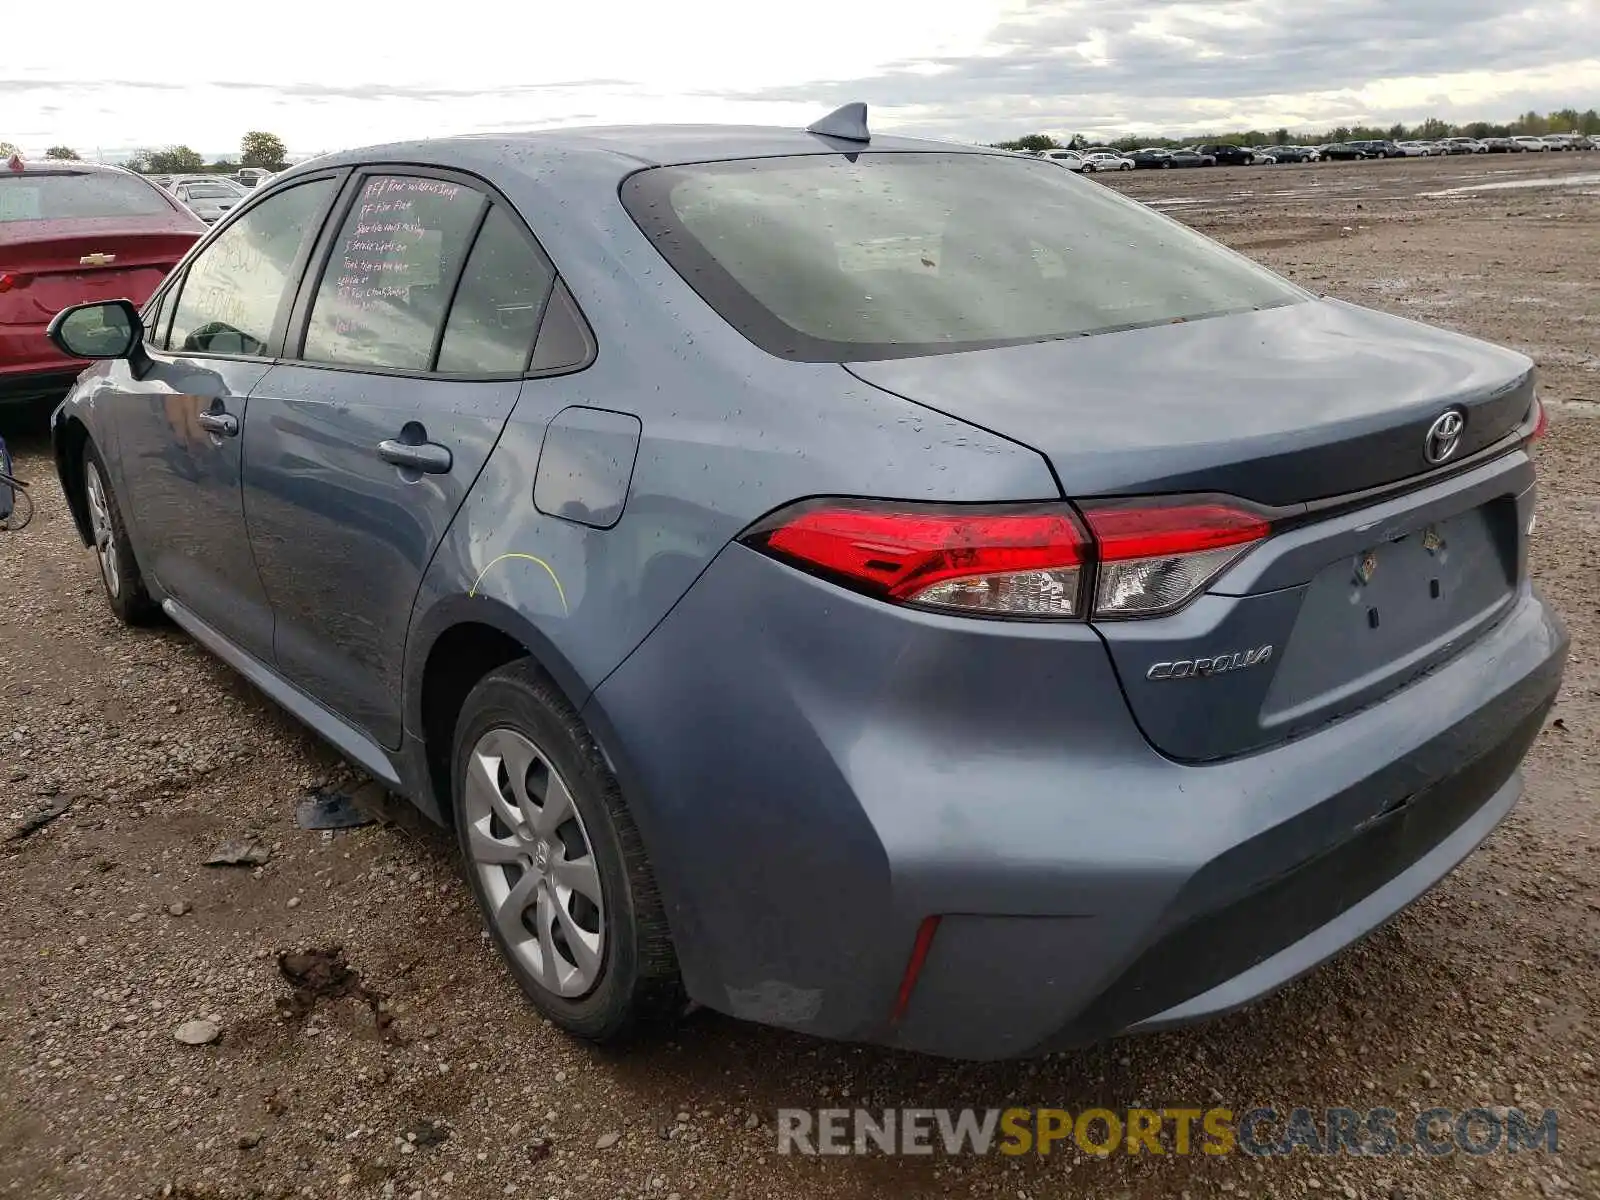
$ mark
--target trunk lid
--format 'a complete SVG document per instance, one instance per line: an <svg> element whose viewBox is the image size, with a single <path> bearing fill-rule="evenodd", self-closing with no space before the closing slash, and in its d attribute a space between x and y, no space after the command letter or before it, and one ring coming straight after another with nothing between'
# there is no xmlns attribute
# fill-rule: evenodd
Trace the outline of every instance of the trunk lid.
<svg viewBox="0 0 1600 1200"><path fill-rule="evenodd" d="M0 296L0 324L31 325L49 322L62 308L81 302L123 298L142 304L199 237L199 232L176 228L172 217L154 216L147 218L120 217L0 224L0 255L13 282Z"/></svg>
<svg viewBox="0 0 1600 1200"><path fill-rule="evenodd" d="M1336 301L1318 300L1247 313L1078 338L953 354L852 363L846 368L868 383L1032 447L1047 457L1068 497L1218 491L1276 507L1344 495L1406 479L1431 469L1423 453L1427 430L1446 408L1458 405L1467 417L1455 461L1499 440L1526 419L1533 397L1533 368L1524 356L1466 337Z"/></svg>
<svg viewBox="0 0 1600 1200"><path fill-rule="evenodd" d="M1336 302L1318 301L1241 315L1072 340L941 356L850 364L849 370L868 382L1031 446L1046 455L1069 499L1216 491L1284 509L1273 535L1244 554L1194 601L1165 617L1097 621L1135 718L1155 748L1179 760L1211 761L1261 749L1378 701L1461 650L1495 624L1514 603L1526 574L1526 529L1534 504L1532 461L1523 452L1501 455L1444 478L1423 479L1362 503L1315 503L1400 483L1432 471L1423 449L1430 425L1448 408L1459 407L1466 420L1452 463L1499 442L1524 424L1533 402L1533 368L1523 356L1457 335Z"/></svg>

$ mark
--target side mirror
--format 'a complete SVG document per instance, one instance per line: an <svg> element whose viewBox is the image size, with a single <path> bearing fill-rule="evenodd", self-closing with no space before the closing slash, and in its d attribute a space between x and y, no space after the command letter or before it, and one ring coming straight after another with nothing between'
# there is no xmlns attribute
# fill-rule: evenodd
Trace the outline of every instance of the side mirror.
<svg viewBox="0 0 1600 1200"><path fill-rule="evenodd" d="M62 352L72 358L95 360L129 358L142 343L144 330L138 311L128 299L74 305L59 313L46 328L47 338Z"/></svg>

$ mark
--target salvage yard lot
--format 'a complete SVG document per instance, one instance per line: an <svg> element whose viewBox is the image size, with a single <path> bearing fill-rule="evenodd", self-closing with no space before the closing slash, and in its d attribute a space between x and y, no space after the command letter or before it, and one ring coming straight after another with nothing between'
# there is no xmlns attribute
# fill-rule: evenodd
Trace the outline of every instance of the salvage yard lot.
<svg viewBox="0 0 1600 1200"><path fill-rule="evenodd" d="M1600 1196L1600 821L1596 821L1600 533L1600 155L1571 154L1136 173L1096 179L1178 216L1311 288L1505 343L1535 357L1551 416L1533 571L1570 625L1574 648L1563 693L1527 763L1528 793L1506 824L1435 893L1355 950L1261 1005L1200 1028L1133 1039L1031 1063L964 1065L820 1042L696 1013L676 1035L600 1054L560 1035L526 1006L486 940L448 837L402 811L392 823L327 835L298 829L293 811L310 787L355 783L338 759L177 630L128 633L105 610L92 556L76 543L41 434L7 428L40 510L28 530L0 536L0 824L9 829L41 804L72 801L52 824L0 845L0 1196L53 1197L720 1197L1321 1195L1325 1197ZM775 1154L774 1113L778 1107L1008 1106L1396 1108L1506 1106L1560 1110L1560 1154L1413 1159L1090 1158L1063 1148L1048 1159L805 1159ZM387 1007L387 1028L355 997L292 1005L278 952L335 945ZM203 867L219 843L247 836L272 850L262 866ZM210 1045L180 1045L173 1030L198 1017L221 1028Z"/></svg>

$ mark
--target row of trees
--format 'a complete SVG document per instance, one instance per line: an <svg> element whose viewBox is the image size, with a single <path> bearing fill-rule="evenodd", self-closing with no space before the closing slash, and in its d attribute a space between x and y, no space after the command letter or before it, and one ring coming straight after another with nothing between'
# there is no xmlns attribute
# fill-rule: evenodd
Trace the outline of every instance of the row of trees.
<svg viewBox="0 0 1600 1200"><path fill-rule="evenodd" d="M1508 123L1476 121L1457 125L1433 117L1411 127L1399 122L1387 127L1339 126L1325 132L1292 134L1286 127L1272 131L1252 130L1203 135L1182 140L1132 135L1100 143L1120 150L1149 146L1167 147L1201 143L1227 143L1248 146L1298 144L1316 145L1353 140L1434 140L1450 136L1485 137L1566 133L1600 134L1600 112L1593 108L1583 112L1569 108L1541 114L1532 110ZM1062 142L1048 134L1038 133L994 144L1000 148L1033 151L1067 147L1079 147L1089 144L1080 134Z"/></svg>
<svg viewBox="0 0 1600 1200"><path fill-rule="evenodd" d="M282 139L268 131L250 131L241 139L240 156L238 162L225 158L207 164L202 155L185 144L158 150L140 150L125 163L129 168L143 173L166 174L231 173L243 167L261 168L272 171L282 170L285 166L286 148Z"/></svg>
<svg viewBox="0 0 1600 1200"><path fill-rule="evenodd" d="M286 147L281 138L269 132L251 131L241 139L240 156L237 162L224 158L208 163L200 153L183 144L156 150L140 150L124 164L132 170L153 174L174 174L231 173L243 167L257 167L272 171L282 170L286 164ZM71 146L60 145L47 148L45 158L56 161L81 161L81 155ZM0 158L8 158L19 151L12 143L0 141Z"/></svg>

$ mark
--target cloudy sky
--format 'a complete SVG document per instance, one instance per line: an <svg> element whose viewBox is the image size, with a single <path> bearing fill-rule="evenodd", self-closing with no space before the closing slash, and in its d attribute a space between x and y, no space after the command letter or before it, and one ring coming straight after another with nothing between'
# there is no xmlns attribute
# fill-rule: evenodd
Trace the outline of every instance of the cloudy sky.
<svg viewBox="0 0 1600 1200"><path fill-rule="evenodd" d="M1506 118L1526 109L1600 105L1600 0L810 0L784 5L716 0L374 0L359 6L332 0L282 0L254 5L86 0L50 5L11 0L6 20L7 65L0 75L0 136L34 153L61 141L89 154L184 143L209 154L231 151L247 129L274 130L302 155L399 137L562 124L703 120L801 124L846 99L868 100L876 127L982 142L1039 130L1063 134L1182 133L1242 127L1322 127L1358 121Z"/></svg>

